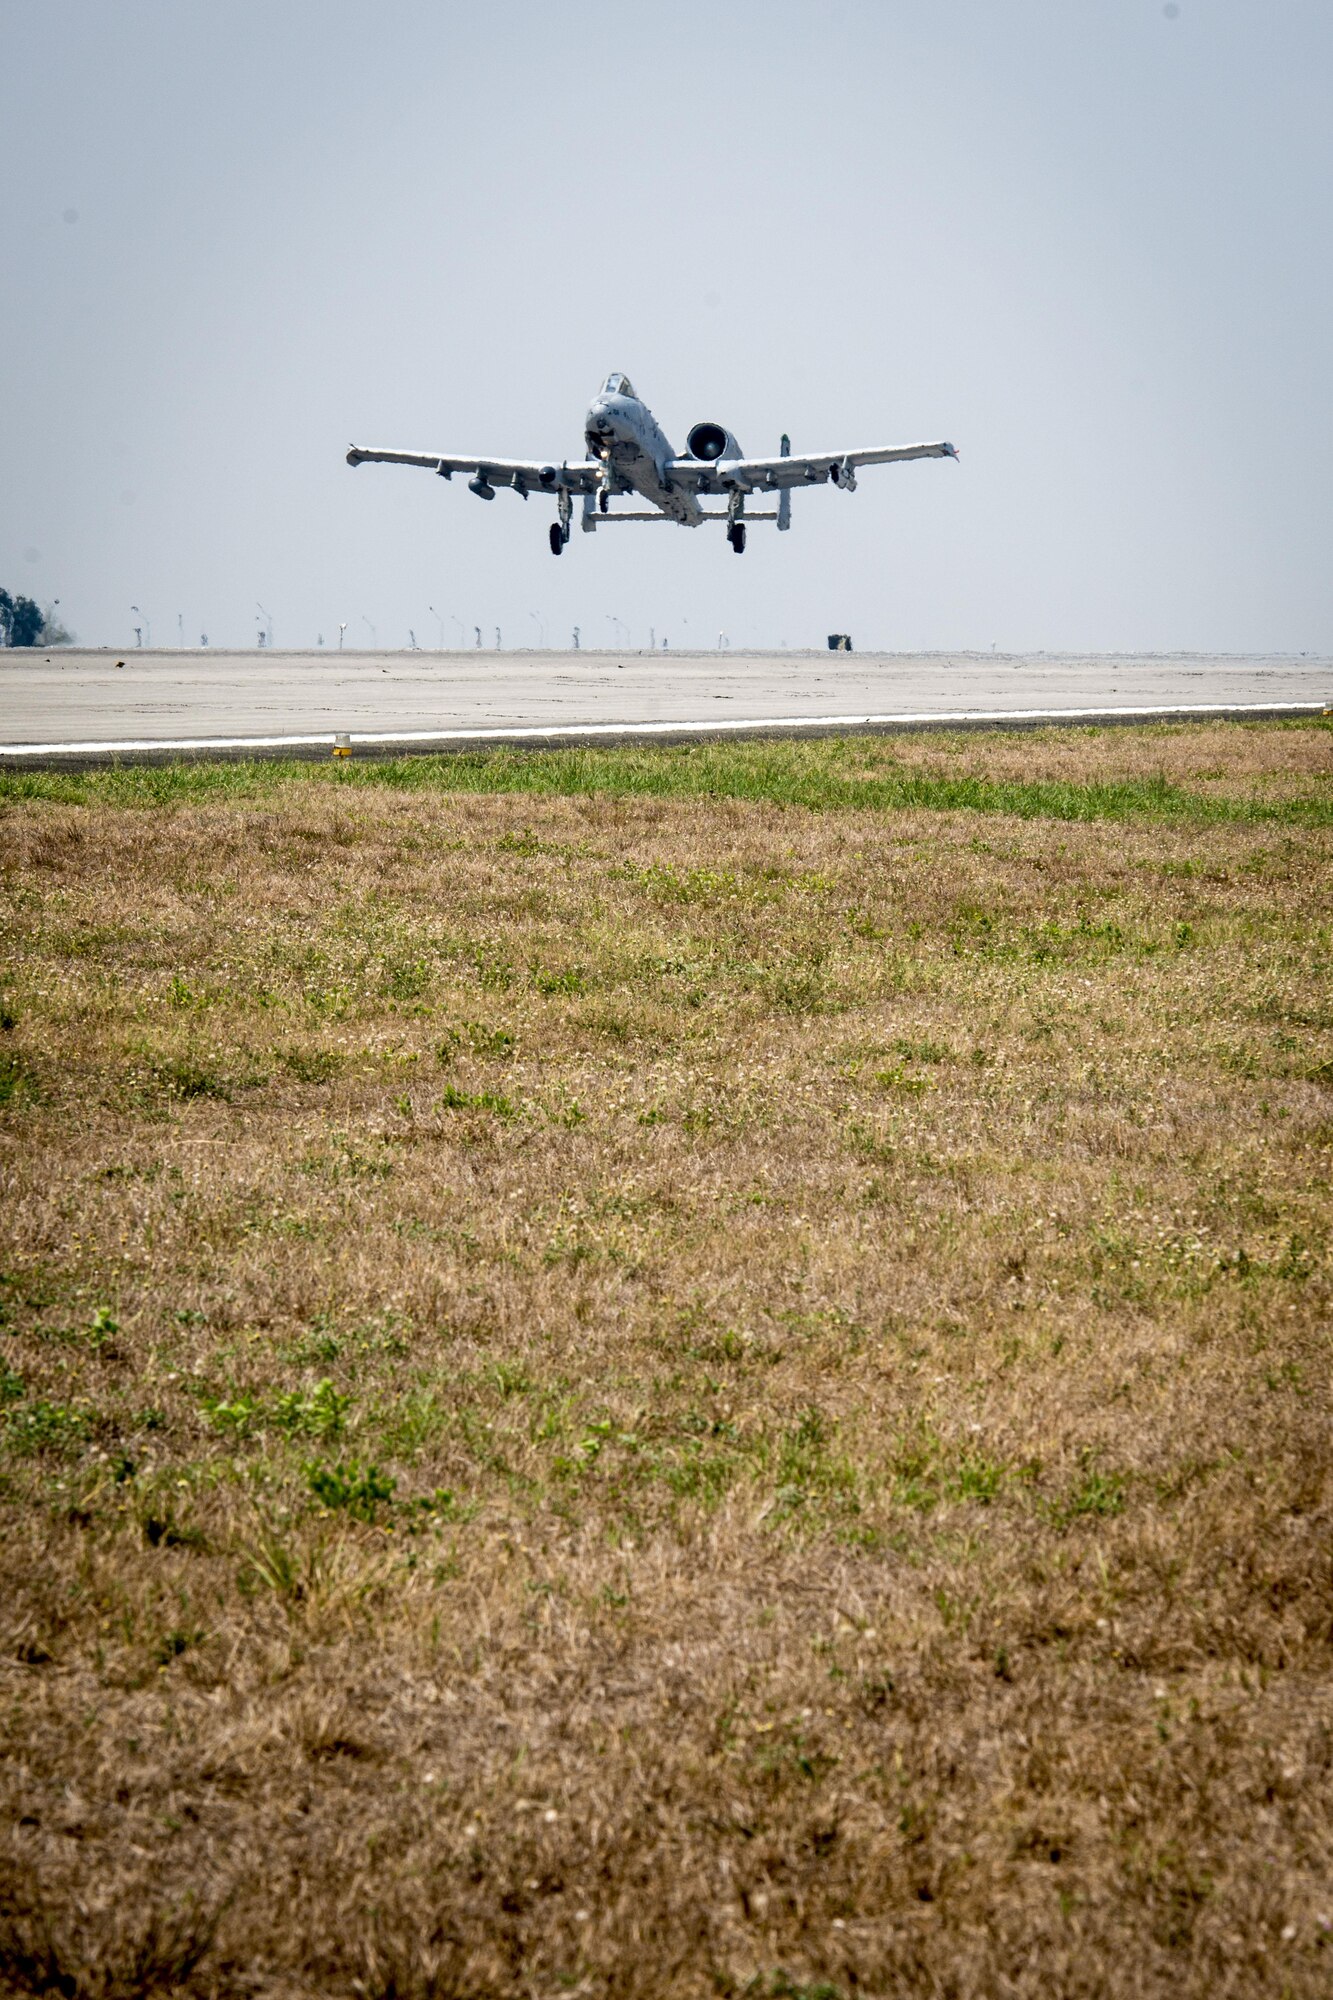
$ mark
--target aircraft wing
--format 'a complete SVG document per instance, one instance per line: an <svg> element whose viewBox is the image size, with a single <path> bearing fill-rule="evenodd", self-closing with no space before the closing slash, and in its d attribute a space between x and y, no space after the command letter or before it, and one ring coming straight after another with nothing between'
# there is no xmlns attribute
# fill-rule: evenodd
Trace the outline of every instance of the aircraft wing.
<svg viewBox="0 0 1333 2000"><path fill-rule="evenodd" d="M349 466L369 462L409 465L431 470L448 479L456 472L486 481L489 486L510 486L526 498L528 491L555 492L563 489L573 493L596 492L603 474L599 460L577 461L573 464L474 457L350 446L346 455Z"/></svg>
<svg viewBox="0 0 1333 2000"><path fill-rule="evenodd" d="M671 478L699 493L729 493L737 487L744 491L761 491L795 487L833 480L840 485L861 466L921 458L958 457L952 443L939 442L888 448L869 448L758 459L736 459L707 462L684 457L672 460L669 469Z"/></svg>

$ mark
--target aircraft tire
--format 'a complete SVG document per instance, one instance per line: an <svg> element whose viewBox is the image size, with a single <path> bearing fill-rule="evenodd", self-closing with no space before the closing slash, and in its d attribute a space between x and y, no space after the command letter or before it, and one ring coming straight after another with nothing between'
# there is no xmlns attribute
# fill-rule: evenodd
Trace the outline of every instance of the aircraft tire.
<svg viewBox="0 0 1333 2000"><path fill-rule="evenodd" d="M558 556L562 553L564 545L564 535L560 522L554 522L550 524L549 535L549 543L552 554Z"/></svg>
<svg viewBox="0 0 1333 2000"><path fill-rule="evenodd" d="M743 553L746 545L746 530L743 523L736 523L728 527L728 537L734 553L739 554Z"/></svg>

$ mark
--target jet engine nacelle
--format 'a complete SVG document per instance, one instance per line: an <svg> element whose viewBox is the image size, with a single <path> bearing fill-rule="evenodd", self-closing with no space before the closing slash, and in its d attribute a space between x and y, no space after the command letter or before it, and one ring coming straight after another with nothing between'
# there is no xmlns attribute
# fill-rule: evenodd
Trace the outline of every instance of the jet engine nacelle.
<svg viewBox="0 0 1333 2000"><path fill-rule="evenodd" d="M743 454L737 441L727 429L713 422L700 422L690 430L687 440L687 451L691 457L710 463L725 459L741 458Z"/></svg>

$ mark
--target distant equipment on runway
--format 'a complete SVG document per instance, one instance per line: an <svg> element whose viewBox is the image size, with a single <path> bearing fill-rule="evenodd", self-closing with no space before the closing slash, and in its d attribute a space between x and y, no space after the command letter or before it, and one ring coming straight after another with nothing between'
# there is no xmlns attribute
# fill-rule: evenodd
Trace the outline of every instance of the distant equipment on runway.
<svg viewBox="0 0 1333 2000"><path fill-rule="evenodd" d="M829 634L827 642L829 650L851 652L853 649L850 635L844 634Z"/></svg>
<svg viewBox="0 0 1333 2000"><path fill-rule="evenodd" d="M379 462L426 467L448 481L455 472L469 474L468 489L486 502L494 499L497 487L508 486L526 501L532 490L555 497L558 518L549 526L549 548L558 557L570 539L574 497L582 497L582 530L589 532L613 522L667 520L692 528L710 520L724 521L729 544L737 555L744 551L748 521L774 520L780 532L790 528L791 491L799 486L827 483L854 492L859 467L918 458L958 458L953 444L946 442L793 456L785 434L776 458L746 459L731 432L711 421L695 424L688 434L686 455L679 456L625 375L615 371L606 380L587 413L585 427L586 459L571 465L356 447L347 450L347 463ZM654 511L611 511L611 499L628 494L647 502ZM776 508L746 516L746 502L753 494L776 493ZM705 494L725 497L726 510L704 510L698 503Z"/></svg>

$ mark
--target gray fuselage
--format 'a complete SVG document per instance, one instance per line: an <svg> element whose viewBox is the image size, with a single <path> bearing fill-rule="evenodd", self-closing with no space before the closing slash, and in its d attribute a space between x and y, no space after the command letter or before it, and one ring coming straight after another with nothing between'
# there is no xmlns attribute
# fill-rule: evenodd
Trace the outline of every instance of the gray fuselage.
<svg viewBox="0 0 1333 2000"><path fill-rule="evenodd" d="M683 525L698 526L705 518L693 493L671 481L669 468L676 454L648 407L639 398L603 389L593 401L587 413L585 432L588 451L605 465L609 474L608 490L630 490L636 492L671 519Z"/></svg>

